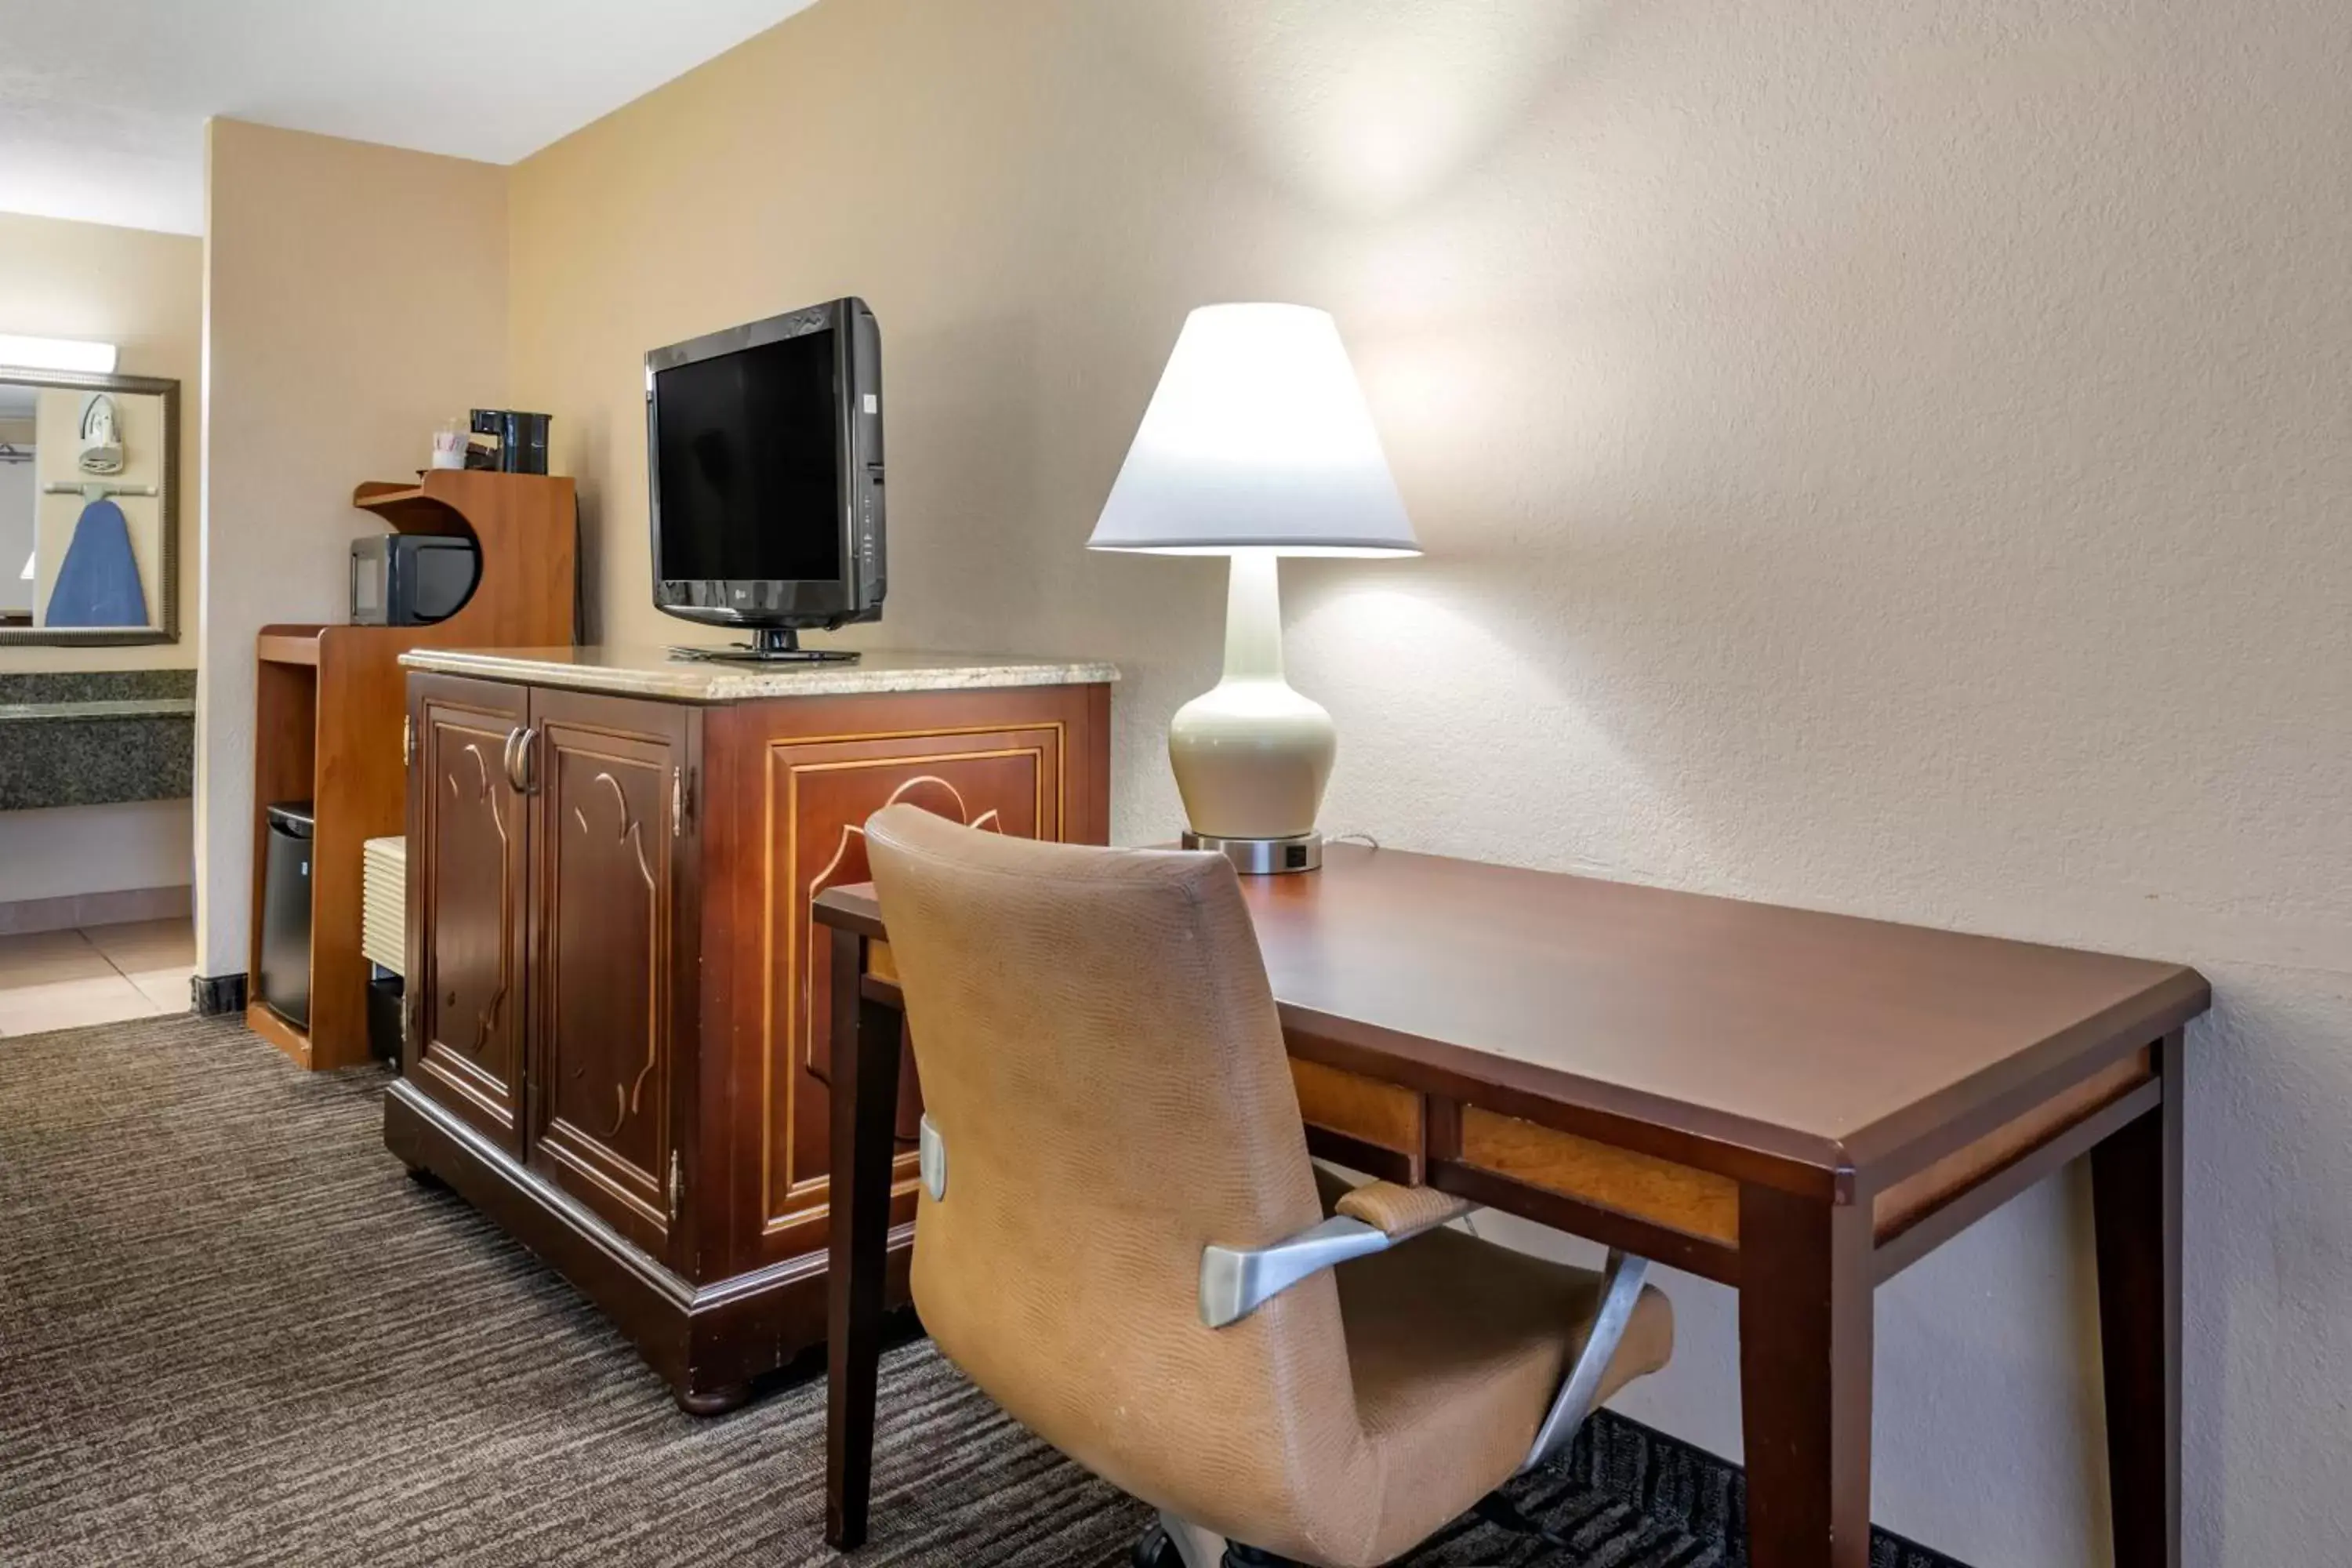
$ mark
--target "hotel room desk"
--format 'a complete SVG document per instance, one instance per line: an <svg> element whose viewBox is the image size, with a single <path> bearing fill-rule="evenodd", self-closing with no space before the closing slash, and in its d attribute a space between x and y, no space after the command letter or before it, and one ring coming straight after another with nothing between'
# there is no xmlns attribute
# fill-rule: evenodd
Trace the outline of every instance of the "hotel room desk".
<svg viewBox="0 0 2352 1568"><path fill-rule="evenodd" d="M2208 983L2190 968L1427 856L1334 844L1319 873L1244 879L1315 1152L1374 1174L1429 1185L1729 1285L1737 1290L1752 1568L1864 1568L1867 1559L1874 1288L2076 1155L2092 1156L2116 1553L2121 1568L2178 1568L2179 1553L2180 1156L2183 1026L2210 1005ZM835 933L827 1540L846 1551L866 1538L884 1277L912 1221L915 1156L892 1143L903 1020L878 906L866 885L828 889L815 913Z"/></svg>

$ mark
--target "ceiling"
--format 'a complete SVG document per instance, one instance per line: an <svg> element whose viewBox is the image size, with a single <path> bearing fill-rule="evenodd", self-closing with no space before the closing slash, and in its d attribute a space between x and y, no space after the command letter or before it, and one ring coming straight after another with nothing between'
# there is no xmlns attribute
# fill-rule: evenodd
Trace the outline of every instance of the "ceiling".
<svg viewBox="0 0 2352 1568"><path fill-rule="evenodd" d="M521 158L803 8L811 0L8 0L0 6L0 210L195 234L203 226L203 121L216 115L504 163Z"/></svg>

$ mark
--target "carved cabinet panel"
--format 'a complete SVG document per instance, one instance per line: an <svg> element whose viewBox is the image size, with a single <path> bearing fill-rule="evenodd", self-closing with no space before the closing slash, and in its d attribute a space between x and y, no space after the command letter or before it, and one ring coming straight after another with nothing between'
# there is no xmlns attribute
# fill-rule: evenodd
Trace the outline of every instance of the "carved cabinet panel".
<svg viewBox="0 0 2352 1568"><path fill-rule="evenodd" d="M788 1256L823 1237L829 1142L830 971L822 935L809 917L809 900L828 887L869 879L862 825L870 814L893 802L908 802L967 825L1021 837L1057 838L1066 835L1065 731L1053 726L950 734L885 734L855 739L772 742L766 749L764 780L770 876L765 914L763 1084L760 1185L770 1255ZM908 1070L901 1129L911 1139L919 1101Z"/></svg>
<svg viewBox="0 0 2352 1568"><path fill-rule="evenodd" d="M523 1134L522 1017L527 913L526 803L509 772L514 744L529 721L525 689L494 683L434 678L416 682L410 714L414 783L409 804L409 904L422 918L410 921L407 990L411 1002L405 1070L418 1088L504 1149L520 1153Z"/></svg>
<svg viewBox="0 0 2352 1568"><path fill-rule="evenodd" d="M542 690L534 697L531 757L534 961L529 1017L530 1054L530 1163L656 1258L671 1256L683 1179L677 1125L679 1039L691 1037L692 966L680 964L680 924L694 920L679 895L690 710L681 706Z"/></svg>

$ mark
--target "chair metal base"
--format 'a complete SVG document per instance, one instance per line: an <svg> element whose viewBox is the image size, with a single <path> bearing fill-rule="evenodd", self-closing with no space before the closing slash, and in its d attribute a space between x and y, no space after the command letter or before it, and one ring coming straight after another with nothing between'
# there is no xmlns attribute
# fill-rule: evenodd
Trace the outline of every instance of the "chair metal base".
<svg viewBox="0 0 2352 1568"><path fill-rule="evenodd" d="M1612 1249L1606 1261L1601 1307L1517 1473L1526 1474L1558 1454L1589 1417L1607 1368L1622 1343L1646 1279L1647 1260ZM1316 1233L1332 1226L1354 1226L1385 1247L1388 1238L1356 1221L1334 1220L1287 1242L1249 1255L1213 1247L1204 1249L1202 1290L1202 1320L1213 1328L1234 1320L1284 1286L1334 1261L1318 1256L1310 1265L1284 1273L1280 1279L1257 1279L1246 1262L1262 1273L1303 1242L1311 1254L1318 1241L1349 1250L1360 1241L1350 1234L1324 1239ZM1291 1561L1238 1542L1228 1542L1164 1510L1136 1544L1134 1568L1297 1568ZM1565 1550L1569 1544L1524 1513L1498 1490L1475 1504L1472 1512L1489 1524ZM1240 1310L1212 1310L1217 1301Z"/></svg>
<svg viewBox="0 0 2352 1568"><path fill-rule="evenodd" d="M1165 1510L1141 1533L1131 1552L1132 1568L1300 1568L1293 1560L1219 1537ZM1536 1538L1561 1550L1572 1550L1566 1542L1524 1515L1498 1491L1481 1500L1473 1510L1481 1520L1516 1534Z"/></svg>
<svg viewBox="0 0 2352 1568"><path fill-rule="evenodd" d="M1164 1510L1145 1530L1132 1551L1133 1568L1223 1568L1228 1561L1229 1544L1223 1539ZM1278 1559L1265 1558L1255 1561L1279 1563Z"/></svg>
<svg viewBox="0 0 2352 1568"><path fill-rule="evenodd" d="M1228 1542L1223 1559L1224 1568L1298 1568L1292 1561L1236 1543Z"/></svg>

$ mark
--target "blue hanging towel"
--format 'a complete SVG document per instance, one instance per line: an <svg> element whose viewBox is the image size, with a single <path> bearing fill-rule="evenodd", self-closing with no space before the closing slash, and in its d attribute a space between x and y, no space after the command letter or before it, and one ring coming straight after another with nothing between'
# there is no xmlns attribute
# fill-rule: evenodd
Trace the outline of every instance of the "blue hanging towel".
<svg viewBox="0 0 2352 1568"><path fill-rule="evenodd" d="M111 500L101 499L89 502L80 514L54 584L44 622L47 627L147 626L150 617L125 514Z"/></svg>

